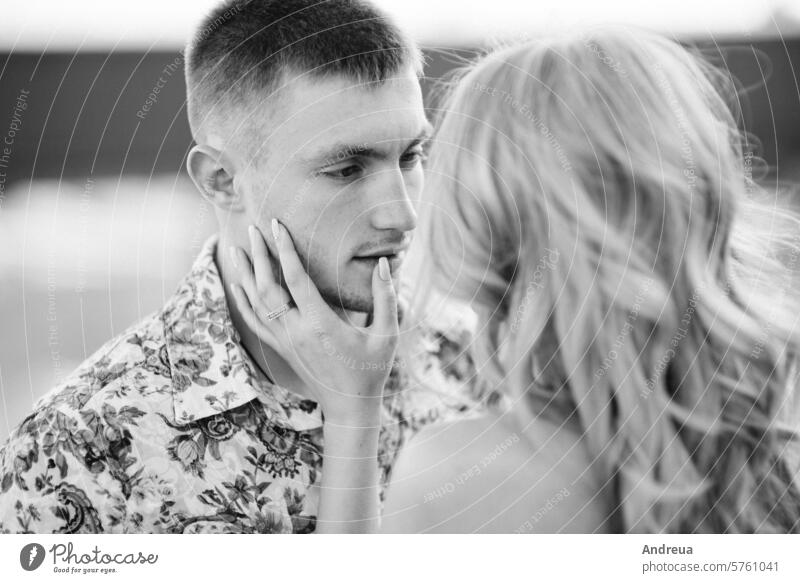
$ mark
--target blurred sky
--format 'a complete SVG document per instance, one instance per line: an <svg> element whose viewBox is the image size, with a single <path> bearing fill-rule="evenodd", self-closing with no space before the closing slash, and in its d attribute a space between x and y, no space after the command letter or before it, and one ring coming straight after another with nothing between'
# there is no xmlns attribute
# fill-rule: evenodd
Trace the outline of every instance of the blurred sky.
<svg viewBox="0 0 800 583"><path fill-rule="evenodd" d="M570 26L608 22L638 24L670 35L696 37L738 37L750 35L758 38L800 35L800 1L793 0L374 0L427 46L475 46L499 37L534 34ZM101 0L38 0L14 3L12 10L7 4L0 22L0 50L51 51L98 50L113 47L117 50L170 49L183 46L195 23L219 0L139 0L132 2Z"/></svg>

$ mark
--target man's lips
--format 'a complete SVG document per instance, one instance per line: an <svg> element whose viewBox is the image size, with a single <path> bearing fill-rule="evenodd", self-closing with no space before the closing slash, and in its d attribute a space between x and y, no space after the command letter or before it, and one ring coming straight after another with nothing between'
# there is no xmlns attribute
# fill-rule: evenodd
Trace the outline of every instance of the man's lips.
<svg viewBox="0 0 800 583"><path fill-rule="evenodd" d="M373 269L377 263L380 257L386 257L389 263L390 268L393 273L400 268L405 257L405 249L397 251L392 251L377 253L371 253L367 255L356 256L352 258L356 263L366 265Z"/></svg>

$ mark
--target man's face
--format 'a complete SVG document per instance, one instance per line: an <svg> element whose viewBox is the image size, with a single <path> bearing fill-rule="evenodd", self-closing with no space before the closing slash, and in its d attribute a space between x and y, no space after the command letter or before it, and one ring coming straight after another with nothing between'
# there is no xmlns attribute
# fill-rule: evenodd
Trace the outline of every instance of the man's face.
<svg viewBox="0 0 800 583"><path fill-rule="evenodd" d="M270 233L270 221L274 216L286 226L314 283L329 304L353 311L368 312L372 310L371 276L380 255L388 258L395 280L416 223L415 207L423 186L423 146L430 128L425 116L420 86L414 73L410 68L381 84L365 86L343 77L328 79L303 78L295 81L280 99L277 112L270 115L271 119L252 165L255 176L248 203L248 214L264 233Z"/></svg>

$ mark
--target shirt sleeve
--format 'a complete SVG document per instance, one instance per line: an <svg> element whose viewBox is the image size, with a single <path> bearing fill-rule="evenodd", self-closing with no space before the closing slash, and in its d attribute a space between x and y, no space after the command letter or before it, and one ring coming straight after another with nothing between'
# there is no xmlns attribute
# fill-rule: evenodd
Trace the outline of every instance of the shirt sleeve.
<svg viewBox="0 0 800 583"><path fill-rule="evenodd" d="M54 408L45 407L28 416L11 435L0 451L0 532L21 534L44 533L106 533L98 508L99 504L107 502L100 481L103 472L95 472L100 466L94 463L102 457L94 440L89 438L91 432L81 426L78 420Z"/></svg>

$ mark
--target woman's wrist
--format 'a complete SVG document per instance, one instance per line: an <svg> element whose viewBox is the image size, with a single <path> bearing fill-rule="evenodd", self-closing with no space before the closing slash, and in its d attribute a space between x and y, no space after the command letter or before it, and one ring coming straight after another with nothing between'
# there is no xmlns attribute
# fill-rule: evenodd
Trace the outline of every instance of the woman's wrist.
<svg viewBox="0 0 800 583"><path fill-rule="evenodd" d="M320 533L339 532L376 532L379 524L379 505L380 471L377 459L380 430L379 424L375 422L364 425L345 423L334 423L326 419L323 428L324 446L322 452L323 462L319 513L316 531Z"/></svg>
<svg viewBox="0 0 800 583"><path fill-rule="evenodd" d="M339 394L334 398L335 402L330 404L322 403L322 410L325 425L333 427L347 427L363 429L380 426L383 403L382 390L378 394L367 396Z"/></svg>
<svg viewBox="0 0 800 583"><path fill-rule="evenodd" d="M332 421L326 420L323 426L324 443L323 456L334 456L339 457L343 455L350 457L371 457L377 455L378 441L380 434L380 428L379 419L376 418L374 422L363 424L349 422L339 423Z"/></svg>

